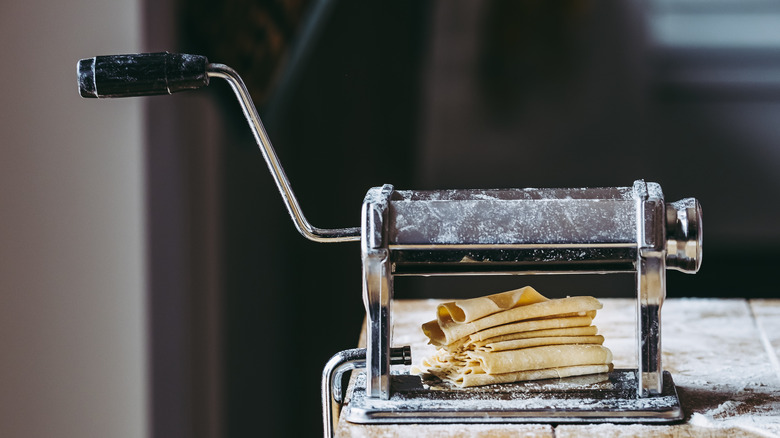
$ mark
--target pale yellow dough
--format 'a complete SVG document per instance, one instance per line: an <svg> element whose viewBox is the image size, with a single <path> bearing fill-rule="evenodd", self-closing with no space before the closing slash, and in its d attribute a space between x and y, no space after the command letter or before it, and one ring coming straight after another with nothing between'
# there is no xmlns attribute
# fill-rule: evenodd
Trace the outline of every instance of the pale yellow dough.
<svg viewBox="0 0 780 438"><path fill-rule="evenodd" d="M474 350L479 351L495 352L509 350L515 350L539 346L549 345L572 344L603 344L604 339L603 336L598 335L594 336L568 336L548 337L530 338L487 343L483 346L479 346Z"/></svg>
<svg viewBox="0 0 780 438"><path fill-rule="evenodd" d="M573 345L560 345L544 346L513 350L494 352L471 351L466 353L469 358L478 362L480 367L485 373L496 374L567 366L601 364L612 363L612 354L610 350L600 345L585 345L575 344Z"/></svg>
<svg viewBox="0 0 780 438"><path fill-rule="evenodd" d="M448 351L455 352L482 346L490 343L521 339L540 337L567 336L591 336L597 334L597 327L590 325L592 317L574 317L568 318L537 320L514 324L508 324L476 333L442 347ZM555 327L548 329L535 329L540 327ZM522 328L533 328L534 330L523 331ZM495 332L500 334L494 336Z"/></svg>
<svg viewBox="0 0 780 438"><path fill-rule="evenodd" d="M456 385L462 387L469 387L503 383L510 383L514 382L568 377L609 372L612 368L611 365L583 365L579 366L552 368L539 370L525 371L501 374L469 374L454 376L450 380Z"/></svg>
<svg viewBox="0 0 780 438"><path fill-rule="evenodd" d="M591 323L602 303L592 297L571 297L549 300L530 287L477 298L450 302L438 305L435 319L422 325L422 330L433 345L440 347L434 355L423 360L420 368L414 367L416 373L429 373L463 387L601 373L611 370L612 352L601 345L605 340Z"/></svg>
<svg viewBox="0 0 780 438"><path fill-rule="evenodd" d="M590 326L595 315L595 312L589 313L585 316L567 317L562 317L534 320L508 324L490 328L468 335L472 341L482 341L491 338L516 333L522 333L540 330Z"/></svg>
<svg viewBox="0 0 780 438"><path fill-rule="evenodd" d="M437 308L437 318L440 323L448 321L453 321L457 323L467 323L483 317L489 315L516 307L545 301L549 300L531 287L524 287L522 288L486 296L440 304Z"/></svg>
<svg viewBox="0 0 780 438"><path fill-rule="evenodd" d="M473 341L475 335L470 336L471 343L477 346L482 346L491 343L524 339L546 337L571 336L593 336L597 334L598 330L596 326L589 325L585 326L579 326L541 330L512 333L491 337L484 340Z"/></svg>
<svg viewBox="0 0 780 438"><path fill-rule="evenodd" d="M519 321L553 317L565 315L585 315L590 311L598 310L603 306L594 297L571 297L545 301L512 308L492 314L470 322L458 322L440 313L438 320L431 321L423 325L423 330L433 345L445 345L450 344L459 339L485 329Z"/></svg>

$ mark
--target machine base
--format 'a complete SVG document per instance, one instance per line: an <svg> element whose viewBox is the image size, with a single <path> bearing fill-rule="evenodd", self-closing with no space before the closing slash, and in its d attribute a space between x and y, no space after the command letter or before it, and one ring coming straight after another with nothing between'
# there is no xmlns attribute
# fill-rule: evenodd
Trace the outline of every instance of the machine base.
<svg viewBox="0 0 780 438"><path fill-rule="evenodd" d="M439 381L422 381L419 376L405 374L393 375L391 383L392 395L389 400L370 399L365 396L365 373L360 373L354 381L353 388L343 414L347 421L360 424L383 423L655 423L669 423L681 420L684 414L670 372L664 372L663 394L639 399L636 394L636 369L618 369L609 373L593 375L467 388L458 388Z"/></svg>

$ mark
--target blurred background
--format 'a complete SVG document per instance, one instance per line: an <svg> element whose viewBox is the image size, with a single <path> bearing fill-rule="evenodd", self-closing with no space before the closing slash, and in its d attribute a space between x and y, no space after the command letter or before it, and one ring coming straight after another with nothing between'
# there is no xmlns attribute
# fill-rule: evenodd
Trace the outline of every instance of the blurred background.
<svg viewBox="0 0 780 438"><path fill-rule="evenodd" d="M297 235L228 86L219 80L204 90L171 96L94 101L77 97L75 61L93 55L168 50L200 54L235 68L244 76L308 219L318 227L357 227L362 198L368 188L388 182L400 188L629 186L639 178L660 183L668 200L696 196L703 205L706 248L702 270L695 276L669 272L669 297L779 297L773 270L778 263L780 163L780 2L766 0L526 1L398 1L377 6L354 0L181 0L69 1L67 6L44 0L3 4L0 51L9 62L2 83L0 185L0 436L109 436L124 437L315 436L321 434L319 379L323 364L335 351L356 346L363 315L358 244L317 244ZM531 284L549 296L588 294L603 297L632 297L633 276L608 276L452 278L399 278L395 289L399 298L475 296Z"/></svg>

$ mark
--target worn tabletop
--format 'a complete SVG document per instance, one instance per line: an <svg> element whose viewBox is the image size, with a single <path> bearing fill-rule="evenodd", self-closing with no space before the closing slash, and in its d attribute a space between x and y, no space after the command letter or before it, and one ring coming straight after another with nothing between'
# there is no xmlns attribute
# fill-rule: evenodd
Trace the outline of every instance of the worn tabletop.
<svg viewBox="0 0 780 438"><path fill-rule="evenodd" d="M663 367L672 373L685 415L683 422L671 425L606 424L564 425L534 424L461 424L357 425L340 418L336 431L338 437L497 437L501 436L546 437L594 436L613 437L780 437L780 300L706 299L670 299L664 303L662 319ZM629 299L600 299L604 305L593 322L605 338L604 344L613 351L615 368L636 368L636 334L635 325L636 301ZM414 363L434 352L419 328L422 323L432 319L439 300L401 300L394 303L394 345L411 345Z"/></svg>

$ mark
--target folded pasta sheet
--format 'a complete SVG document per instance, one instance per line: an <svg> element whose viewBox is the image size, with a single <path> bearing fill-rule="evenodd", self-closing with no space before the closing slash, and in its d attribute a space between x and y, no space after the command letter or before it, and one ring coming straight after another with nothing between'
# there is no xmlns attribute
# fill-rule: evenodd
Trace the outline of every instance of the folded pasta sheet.
<svg viewBox="0 0 780 438"><path fill-rule="evenodd" d="M472 299L443 303L437 307L435 319L422 325L423 332L438 349L434 355L423 360L420 367L414 368L421 373L428 373L463 387L601 373L611 370L612 354L603 344L604 340L592 322L597 310L603 306L593 297L570 297L559 299L548 299L529 286L519 289Z"/></svg>

